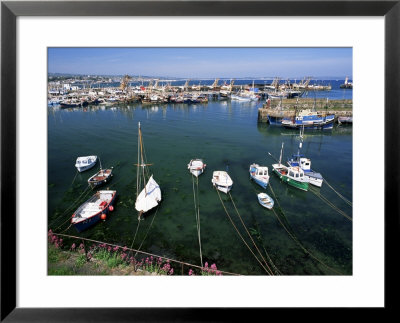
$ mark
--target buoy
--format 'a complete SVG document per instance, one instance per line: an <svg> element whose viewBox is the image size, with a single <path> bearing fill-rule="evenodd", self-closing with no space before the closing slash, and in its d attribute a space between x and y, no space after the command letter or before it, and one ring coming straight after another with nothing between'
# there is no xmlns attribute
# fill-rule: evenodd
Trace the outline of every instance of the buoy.
<svg viewBox="0 0 400 323"><path fill-rule="evenodd" d="M106 214L104 213L101 214L101 219L104 220L106 219Z"/></svg>
<svg viewBox="0 0 400 323"><path fill-rule="evenodd" d="M111 204L111 206L109 206L109 210L111 213L114 209L114 208Z"/></svg>

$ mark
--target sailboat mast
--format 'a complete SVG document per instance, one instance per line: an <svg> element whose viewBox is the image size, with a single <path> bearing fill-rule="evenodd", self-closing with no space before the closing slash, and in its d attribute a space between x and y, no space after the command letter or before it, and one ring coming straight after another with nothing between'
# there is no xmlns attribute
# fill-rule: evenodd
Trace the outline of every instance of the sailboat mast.
<svg viewBox="0 0 400 323"><path fill-rule="evenodd" d="M137 192L136 196L140 195L139 194L140 189L139 184L139 178L140 156L140 135L141 137L140 128L140 121L138 124L138 155L137 172Z"/></svg>
<svg viewBox="0 0 400 323"><path fill-rule="evenodd" d="M282 146L280 155L279 164L281 165L282 156L283 150L284 142L282 142Z"/></svg>

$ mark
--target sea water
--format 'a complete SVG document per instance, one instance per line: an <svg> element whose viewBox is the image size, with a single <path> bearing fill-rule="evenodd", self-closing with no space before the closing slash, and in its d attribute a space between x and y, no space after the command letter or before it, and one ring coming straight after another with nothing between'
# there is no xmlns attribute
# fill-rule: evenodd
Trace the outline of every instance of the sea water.
<svg viewBox="0 0 400 323"><path fill-rule="evenodd" d="M300 140L298 131L257 122L258 110L262 102L211 101L207 104L189 104L93 106L72 109L48 108L48 213L49 227L56 231L125 246L196 265L201 265L194 199L194 191L199 202L201 250L203 263L216 264L219 270L246 275L263 275L267 274L243 241L259 256L247 231L275 273L286 275L352 275L352 207L330 188L327 183L348 200L352 201L352 126L335 126L332 130L305 131L301 153L311 159L313 169L321 173L326 181L322 187L306 192L284 184L272 171L271 165L279 158L281 147L284 142L283 161L298 150ZM103 187L117 190L117 199L114 211L103 221L79 234L69 224L69 219L77 207L94 192L87 188L87 180L99 169L99 163L90 170L78 174L74 165L77 156L98 155L103 167L114 167L114 178ZM145 153L150 172L161 187L163 200L158 207L149 212L139 226L135 208L138 141L138 122L141 123ZM220 192L221 199L211 183L213 170L227 170L233 181L231 196ZM271 185L265 190L250 180L248 166L253 163L269 167ZM197 180L188 172L187 165L192 158L202 158L207 165L204 173ZM256 195L265 192L275 199L274 212L263 208L258 202Z"/></svg>

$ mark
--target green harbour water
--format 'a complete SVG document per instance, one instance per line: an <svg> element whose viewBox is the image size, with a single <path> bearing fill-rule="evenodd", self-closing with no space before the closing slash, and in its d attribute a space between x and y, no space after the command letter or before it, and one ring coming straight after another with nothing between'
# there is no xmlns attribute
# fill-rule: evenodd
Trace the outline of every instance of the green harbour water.
<svg viewBox="0 0 400 323"><path fill-rule="evenodd" d="M199 246L193 196L193 178L186 167L192 158L203 158L208 167L198 179L198 192L203 262L215 263L219 270L246 275L267 275L238 235L229 219L211 182L212 171L227 169L234 183L231 192L234 206L228 195L220 193L226 209L248 245L252 245L235 210L234 205L265 257L265 251L281 275L352 275L353 252L352 221L327 204L310 191L304 192L281 182L270 167L275 162L267 152L279 158L281 146L284 141L284 160L297 151L299 143L299 131L257 123L257 113L261 103L245 103L230 101L211 101L207 104L187 104L99 106L73 109L48 108L48 208L49 228L59 233L69 226L68 220L79 205L71 206L87 188L87 179L95 173L99 166L78 174L74 165L77 156L98 155L104 168L114 166L114 176L111 182L103 187L117 190L117 199L114 211L103 221L80 234L72 226L64 233L131 247L138 225L137 212L134 207L136 196L136 177L138 122L141 123L145 151L151 172L162 189L162 201L158 207L147 214L139 227L133 247L148 252L200 266ZM313 169L319 172L343 196L352 201L352 126L336 126L331 130L305 131L302 153L311 159ZM269 187L265 190L249 179L249 165L253 163L269 167L270 184L277 198L271 192ZM347 216L352 218L352 208L324 183L321 189L313 187L313 191L320 193ZM276 214L258 204L257 193L264 191L275 199ZM279 212L279 204L283 212Z"/></svg>

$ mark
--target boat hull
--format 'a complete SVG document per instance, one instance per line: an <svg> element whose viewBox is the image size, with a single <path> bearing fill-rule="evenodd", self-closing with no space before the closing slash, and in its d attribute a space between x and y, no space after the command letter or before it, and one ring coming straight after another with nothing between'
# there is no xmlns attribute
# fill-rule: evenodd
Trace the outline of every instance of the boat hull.
<svg viewBox="0 0 400 323"><path fill-rule="evenodd" d="M257 195L260 205L268 209L272 209L274 205L274 202L272 198L265 193L261 193ZM264 200L265 198L267 201L267 202Z"/></svg>
<svg viewBox="0 0 400 323"><path fill-rule="evenodd" d="M254 176L253 177L250 173L250 179L252 180L263 188L264 188L265 190L268 185L268 181L265 181L258 178Z"/></svg>
<svg viewBox="0 0 400 323"><path fill-rule="evenodd" d="M232 186L233 185L229 186L225 186L216 184L213 185L220 191L226 194L231 190Z"/></svg>
<svg viewBox="0 0 400 323"><path fill-rule="evenodd" d="M282 123L283 117L278 117L269 115L267 116L269 124L272 125L281 125Z"/></svg>
<svg viewBox="0 0 400 323"><path fill-rule="evenodd" d="M288 176L282 175L274 166L273 168L273 172L278 175L280 179L284 182L285 182L291 186L306 191L308 190L308 183L304 182L299 182L289 178Z"/></svg>
<svg viewBox="0 0 400 323"><path fill-rule="evenodd" d="M108 182L112 179L113 174L112 173L112 168L110 169L101 170L106 174L102 176L99 176L101 171L97 173L90 178L89 177L88 183L91 187L92 188L96 188Z"/></svg>
<svg viewBox="0 0 400 323"><path fill-rule="evenodd" d="M113 197L107 206L96 214L82 221L73 224L75 228L78 232L81 232L86 230L93 226L101 220L102 213L108 215L110 211L109 212L109 207L113 205L115 201L116 197L116 192Z"/></svg>
<svg viewBox="0 0 400 323"><path fill-rule="evenodd" d="M304 176L309 180L309 183L313 185L318 187L322 187L323 179L324 178L313 176L313 172L304 172Z"/></svg>

